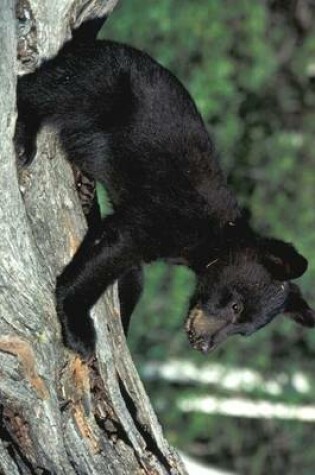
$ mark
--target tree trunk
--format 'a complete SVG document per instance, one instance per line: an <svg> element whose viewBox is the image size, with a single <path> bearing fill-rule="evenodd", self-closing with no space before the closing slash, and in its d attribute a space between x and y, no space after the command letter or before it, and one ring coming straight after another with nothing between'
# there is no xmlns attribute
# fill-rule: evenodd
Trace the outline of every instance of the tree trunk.
<svg viewBox="0 0 315 475"><path fill-rule="evenodd" d="M0 384L1 423L0 436L0 473L11 475L37 473L68 474L185 474L182 463L165 439L131 359L121 327L117 290L115 285L92 311L97 334L96 358L86 363L63 347L54 302L55 279L77 248L86 226L75 188L72 170L63 158L56 137L47 128L39 135L37 158L29 169L17 173L12 142L16 117L15 103L16 73L30 71L46 57L53 55L70 35L71 29L86 19L112 11L118 0L1 0L0 33L0 78L0 266L0 351L1 355ZM18 41L17 36L15 15L18 19ZM15 60L17 50L19 61Z"/></svg>

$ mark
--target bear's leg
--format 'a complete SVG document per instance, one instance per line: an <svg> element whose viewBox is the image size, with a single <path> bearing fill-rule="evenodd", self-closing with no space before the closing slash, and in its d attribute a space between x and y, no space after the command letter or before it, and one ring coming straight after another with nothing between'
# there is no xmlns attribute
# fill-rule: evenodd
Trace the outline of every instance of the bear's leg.
<svg viewBox="0 0 315 475"><path fill-rule="evenodd" d="M56 296L57 302L57 311L61 322L64 341L67 346L85 356L89 356L94 351L95 341L95 332L92 321L89 315L89 311L106 289L111 284L129 269L138 264L141 260L133 240L131 238L128 226L121 217L115 214L105 218L97 236L93 233L93 238L89 232L72 260L66 267L57 280Z"/></svg>
<svg viewBox="0 0 315 475"><path fill-rule="evenodd" d="M143 288L143 270L141 266L134 266L126 272L123 276L119 278L118 285L119 294L120 308L122 323L124 329L125 335L127 335L131 316L133 312L135 307L141 296Z"/></svg>

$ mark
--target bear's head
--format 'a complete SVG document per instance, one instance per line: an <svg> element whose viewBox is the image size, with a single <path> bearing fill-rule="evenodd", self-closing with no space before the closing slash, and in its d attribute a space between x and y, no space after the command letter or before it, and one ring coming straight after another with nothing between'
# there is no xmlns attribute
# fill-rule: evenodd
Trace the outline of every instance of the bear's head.
<svg viewBox="0 0 315 475"><path fill-rule="evenodd" d="M312 328L315 324L315 312L308 305L302 296L298 286L289 282L299 277L307 270L307 260L298 253L292 245L276 239L261 238L251 243L227 247L198 274L196 288L191 301L185 328L190 342L193 347L205 353L213 350L229 336L237 334L248 336L272 321L277 314L287 314L302 325Z"/></svg>

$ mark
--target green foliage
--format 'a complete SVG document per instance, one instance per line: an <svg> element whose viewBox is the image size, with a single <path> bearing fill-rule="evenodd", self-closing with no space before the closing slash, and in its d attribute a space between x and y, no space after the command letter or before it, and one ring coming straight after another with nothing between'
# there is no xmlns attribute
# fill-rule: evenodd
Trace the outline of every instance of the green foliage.
<svg viewBox="0 0 315 475"><path fill-rule="evenodd" d="M314 175L315 97L315 30L307 19L313 15L309 2L299 2L301 12L294 1L208 0L134 0L123 3L105 26L102 36L131 44L145 50L175 73L190 91L216 141L223 165L233 186L237 191L240 203L251 208L256 228L295 243L309 259L309 271L299 282L315 305L313 285L315 278L315 179ZM240 473L271 474L300 472L306 475L314 473L315 455L311 449L315 426L296 423L233 420L227 418L196 415L183 416L175 407L177 394L169 382L148 383L148 389L165 424L170 440L179 446L197 452L202 445L205 459L236 470ZM133 355L140 368L143 362L154 359L162 361L170 357L190 358L200 364L205 358L189 348L182 327L189 294L193 285L193 277L188 271L158 263L146 270L146 290L133 321L129 341ZM279 318L272 325L248 339L234 338L210 357L210 361L255 368L268 375L284 370L291 374L296 369L313 375L312 360L315 355L315 333L302 330L283 318ZM288 391L288 402L304 402L301 398Z"/></svg>

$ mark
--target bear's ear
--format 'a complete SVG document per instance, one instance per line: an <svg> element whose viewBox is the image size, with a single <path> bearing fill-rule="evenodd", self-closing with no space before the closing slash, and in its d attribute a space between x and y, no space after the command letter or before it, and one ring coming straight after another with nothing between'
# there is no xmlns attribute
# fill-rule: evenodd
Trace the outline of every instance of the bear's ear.
<svg viewBox="0 0 315 475"><path fill-rule="evenodd" d="M289 291L285 306L284 313L288 313L290 318L294 319L298 324L305 326L310 328L315 326L315 310L311 309L303 297L298 286L294 284L289 284Z"/></svg>
<svg viewBox="0 0 315 475"><path fill-rule="evenodd" d="M297 278L304 274L307 268L308 262L302 255L298 253L292 245L276 239L263 239L260 246L260 250L261 260L263 264L271 274L273 278L281 281L285 281Z"/></svg>

